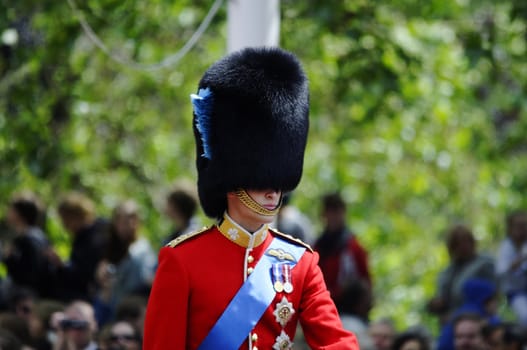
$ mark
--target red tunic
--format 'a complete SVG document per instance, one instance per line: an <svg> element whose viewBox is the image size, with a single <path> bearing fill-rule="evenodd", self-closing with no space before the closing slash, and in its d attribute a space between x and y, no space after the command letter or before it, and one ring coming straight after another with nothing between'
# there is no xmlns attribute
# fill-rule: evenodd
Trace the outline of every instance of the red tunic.
<svg viewBox="0 0 527 350"><path fill-rule="evenodd" d="M264 253L274 237L281 234L265 228L251 235L226 218L220 227L215 226L200 233L191 234L178 240L169 247L162 248L159 258L159 264L146 312L143 350L189 349L196 349L209 332L242 284ZM284 332L293 341L298 320L302 326L305 338L312 349L359 349L355 336L351 333L343 329L335 307L326 288L322 274L317 264L319 255L308 248L291 273L294 289L292 293L278 293L240 349L273 349L279 336ZM284 296L293 306L291 319L282 327L273 313ZM297 242L292 238L287 238L292 242Z"/></svg>

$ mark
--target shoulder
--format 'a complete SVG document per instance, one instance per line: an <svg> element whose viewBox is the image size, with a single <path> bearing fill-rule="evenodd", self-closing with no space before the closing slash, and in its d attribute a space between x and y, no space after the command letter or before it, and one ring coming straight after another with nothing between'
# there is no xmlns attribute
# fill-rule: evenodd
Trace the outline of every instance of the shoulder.
<svg viewBox="0 0 527 350"><path fill-rule="evenodd" d="M184 234L174 239L165 245L167 247L173 248L185 242L189 241L198 236L212 229L213 226L208 226L210 227L205 227L199 230L192 231Z"/></svg>
<svg viewBox="0 0 527 350"><path fill-rule="evenodd" d="M366 249L365 248L361 243L355 234L351 234L348 239L347 244L348 248L353 251L357 252L360 251L366 253Z"/></svg>
<svg viewBox="0 0 527 350"><path fill-rule="evenodd" d="M302 246L305 247L308 251L313 252L313 250L310 245L306 243L299 239L287 234L281 232L275 229L270 229L270 230L274 235L284 239L285 240L296 245Z"/></svg>

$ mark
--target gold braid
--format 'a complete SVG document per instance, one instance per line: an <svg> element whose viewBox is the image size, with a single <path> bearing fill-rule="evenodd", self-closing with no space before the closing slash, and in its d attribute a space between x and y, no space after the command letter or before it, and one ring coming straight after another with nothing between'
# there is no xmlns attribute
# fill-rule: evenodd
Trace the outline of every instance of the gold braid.
<svg viewBox="0 0 527 350"><path fill-rule="evenodd" d="M236 195L245 206L254 212L261 215L266 216L275 216L278 212L280 208L281 204L281 199L279 205L275 208L271 210L264 208L251 197L248 194L245 190L241 189L234 191Z"/></svg>

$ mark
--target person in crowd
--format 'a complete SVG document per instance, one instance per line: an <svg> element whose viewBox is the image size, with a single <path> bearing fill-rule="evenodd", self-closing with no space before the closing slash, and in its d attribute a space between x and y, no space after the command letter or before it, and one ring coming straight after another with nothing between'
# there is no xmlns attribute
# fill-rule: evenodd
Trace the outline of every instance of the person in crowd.
<svg viewBox="0 0 527 350"><path fill-rule="evenodd" d="M325 282L335 303L339 305L343 287L352 281L357 279L365 281L371 286L371 279L368 264L368 257L366 251L359 242L356 235L349 229L346 223L346 206L345 202L339 193L328 193L322 197L322 216L324 224L324 229L321 235L315 244L314 248L320 255L319 265L324 275Z"/></svg>
<svg viewBox="0 0 527 350"><path fill-rule="evenodd" d="M283 195L282 205L276 217L275 223L272 225L282 232L286 232L292 236L301 240L309 244L313 243L314 237L313 226L308 217L301 212L298 208L291 203L292 193L288 193Z"/></svg>
<svg viewBox="0 0 527 350"><path fill-rule="evenodd" d="M144 296L133 295L126 297L117 305L115 315L115 321L125 321L133 325L134 328L138 330L140 336L142 337L144 333L144 321L146 312L147 300Z"/></svg>
<svg viewBox="0 0 527 350"><path fill-rule="evenodd" d="M527 346L527 326L522 325L517 323L505 323L504 330L502 340L503 345L502 350L525 350Z"/></svg>
<svg viewBox="0 0 527 350"><path fill-rule="evenodd" d="M200 81L198 93L192 96L194 118L199 199L205 214L219 221L212 227L179 237L161 249L158 268L150 296L145 321L144 350L173 349L292 349L298 321L302 326L306 341L312 349L358 349L356 338L352 333L343 329L335 306L325 286L321 270L318 266L318 256L306 243L269 228L280 208L282 194L294 190L301 179L305 146L307 141L309 104L307 79L295 55L278 48L248 48L227 56L211 66Z"/></svg>
<svg viewBox="0 0 527 350"><path fill-rule="evenodd" d="M490 281L497 281L494 260L491 256L480 254L477 250L477 244L473 233L466 225L456 224L448 230L446 238L446 245L450 259L450 263L438 276L436 293L434 297L427 302L427 310L431 313L439 317L440 324L441 326L448 322L453 311L461 306L464 302L463 289L463 285L467 279L474 278L478 278Z"/></svg>
<svg viewBox="0 0 527 350"><path fill-rule="evenodd" d="M388 318L382 318L370 323L369 330L369 334L373 341L375 350L390 350L396 335L397 335L397 331L394 324L392 320Z"/></svg>
<svg viewBox="0 0 527 350"><path fill-rule="evenodd" d="M72 238L72 243L69 260L64 264L56 254L51 257L58 270L58 277L60 289L60 300L69 301L78 299L91 300L94 296L96 288L95 277L95 272L98 264L101 260L105 250L107 226L106 220L97 217L95 213L95 206L92 200L85 195L77 192L73 192L66 195L60 202L58 206L58 212L63 225Z"/></svg>
<svg viewBox="0 0 527 350"><path fill-rule="evenodd" d="M5 350L21 350L23 349L23 345L19 339L11 332L6 329L0 328L0 349Z"/></svg>
<svg viewBox="0 0 527 350"><path fill-rule="evenodd" d="M527 326L527 211L515 211L508 215L506 222L507 237L501 243L498 252L496 263L496 270L501 282L502 289L507 298L508 303L520 323Z"/></svg>
<svg viewBox="0 0 527 350"><path fill-rule="evenodd" d="M166 213L172 222L173 224L173 230L164 242L165 245L174 239L180 236L198 229L198 221L196 217L198 206L198 198L193 185L186 182L180 181L175 187L166 197Z"/></svg>
<svg viewBox="0 0 527 350"><path fill-rule="evenodd" d="M62 314L65 308L64 304L55 300L39 300L36 305L36 313L37 324L36 331L33 336L35 340L35 346L37 350L52 350L57 337L56 334L57 331L52 324L52 316L54 315Z"/></svg>
<svg viewBox="0 0 527 350"><path fill-rule="evenodd" d="M374 346L373 341L369 333L369 313L372 307L372 298L370 286L364 280L354 280L344 287L340 303L337 307L344 328L354 333L357 338L361 350L374 350Z"/></svg>
<svg viewBox="0 0 527 350"><path fill-rule="evenodd" d="M28 327L31 339L35 339L38 338L40 330L40 325L36 311L36 304L38 300L32 290L24 288L16 288L11 290L9 297L9 311L25 321ZM36 343L33 340L32 343Z"/></svg>
<svg viewBox="0 0 527 350"><path fill-rule="evenodd" d="M98 326L95 317L94 309L91 304L81 300L75 300L65 307L64 312L58 312L53 315L51 320L52 326L56 331L56 338L53 345L53 350L97 350L96 337Z"/></svg>
<svg viewBox="0 0 527 350"><path fill-rule="evenodd" d="M52 249L41 227L38 225L42 223L43 210L40 202L34 194L28 192L15 195L10 201L7 214L7 223L15 233L15 237L10 243L3 247L2 259L7 269L7 273L11 282L17 287L22 287L29 288L40 297L48 298L56 296L53 288L55 278L53 269L47 258L48 252Z"/></svg>
<svg viewBox="0 0 527 350"><path fill-rule="evenodd" d="M483 328L485 324L484 320L480 315L473 313L463 313L458 315L453 322L455 350L486 350L487 348L483 336Z"/></svg>
<svg viewBox="0 0 527 350"><path fill-rule="evenodd" d="M416 329L410 329L400 333L396 335L391 346L391 350L430 350L431 346L429 338L422 332Z"/></svg>
<svg viewBox="0 0 527 350"><path fill-rule="evenodd" d="M504 323L497 323L495 324L485 324L482 330L483 338L484 341L488 350L503 350L504 346L503 340L506 324Z"/></svg>
<svg viewBox="0 0 527 350"><path fill-rule="evenodd" d="M156 256L147 238L140 234L140 214L139 207L135 201L127 200L117 205L114 210L109 230L109 237L105 253L97 269L96 278L99 288L95 304L97 319L101 326L113 317L116 305L126 296L134 294L144 294L148 292L152 283L157 262Z"/></svg>
<svg viewBox="0 0 527 350"><path fill-rule="evenodd" d="M19 316L25 319L29 322L31 315L33 315L35 307L35 295L32 290L20 287L12 290L9 295L9 303L10 311Z"/></svg>
<svg viewBox="0 0 527 350"><path fill-rule="evenodd" d="M118 321L108 325L108 326L103 330L99 344L100 350L141 350L141 337L136 329L129 323L125 321Z"/></svg>
<svg viewBox="0 0 527 350"><path fill-rule="evenodd" d="M502 322L497 314L498 310L498 294L496 282L475 278L471 278L464 282L463 287L464 303L458 309L454 310L450 321L445 324L442 328L437 343L437 350L454 350L454 341L453 322L459 314L472 313L480 315L488 324L496 325Z"/></svg>
<svg viewBox="0 0 527 350"><path fill-rule="evenodd" d="M34 350L33 344L33 340L31 336L30 327L26 319L15 314L10 312L5 312L7 313L0 314L0 329L4 329L14 336L22 344L21 349L26 350Z"/></svg>

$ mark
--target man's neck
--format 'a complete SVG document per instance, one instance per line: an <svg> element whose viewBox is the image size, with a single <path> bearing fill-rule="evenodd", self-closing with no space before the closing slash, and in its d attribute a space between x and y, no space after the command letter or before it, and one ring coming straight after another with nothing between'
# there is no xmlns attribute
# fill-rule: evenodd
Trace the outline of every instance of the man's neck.
<svg viewBox="0 0 527 350"><path fill-rule="evenodd" d="M227 211L227 213L231 219L235 222L240 226L250 233L253 233L259 230L266 222L262 222L253 220L251 218L247 218L240 215L235 211L230 210L232 211Z"/></svg>
<svg viewBox="0 0 527 350"><path fill-rule="evenodd" d="M346 225L344 224L340 225L330 225L326 227L325 232L332 235L339 235L346 231Z"/></svg>
<svg viewBox="0 0 527 350"><path fill-rule="evenodd" d="M234 222L235 222L243 228L250 233L253 233L257 231L261 228L263 224L261 223L256 223L245 220L238 218L229 215Z"/></svg>

